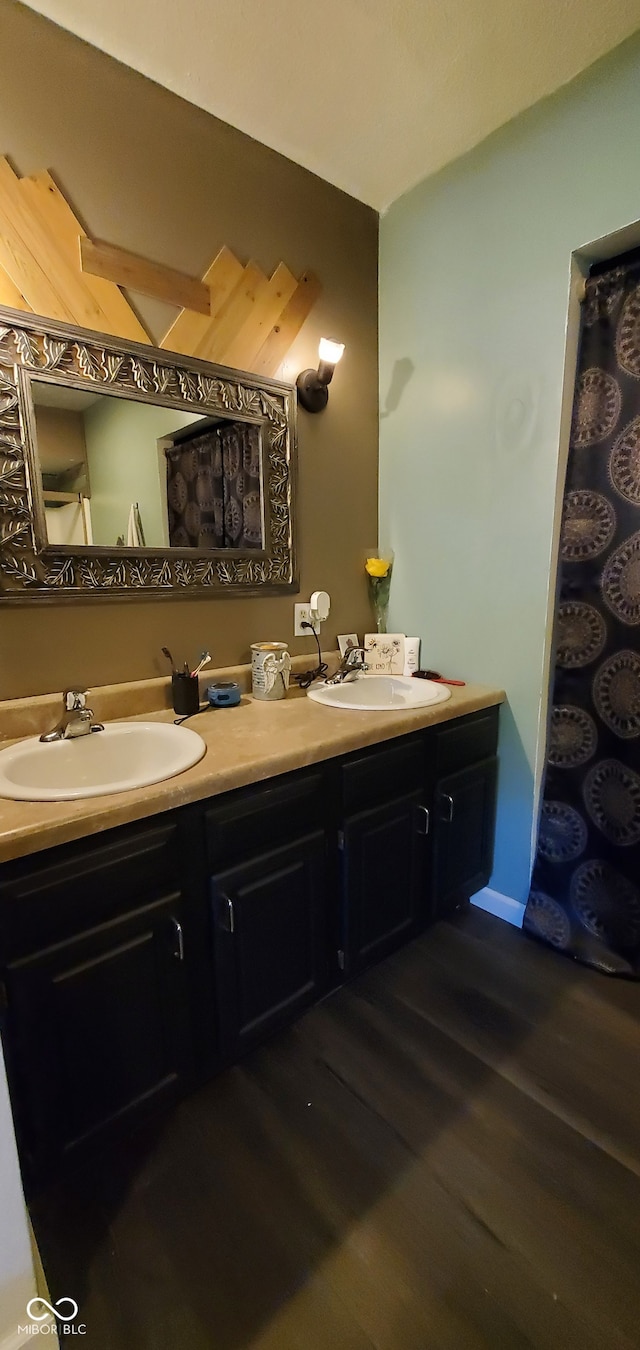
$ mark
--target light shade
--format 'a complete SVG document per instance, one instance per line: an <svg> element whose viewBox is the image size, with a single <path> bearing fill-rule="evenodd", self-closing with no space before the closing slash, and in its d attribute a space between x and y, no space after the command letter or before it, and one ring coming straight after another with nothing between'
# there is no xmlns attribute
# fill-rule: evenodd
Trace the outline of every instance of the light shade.
<svg viewBox="0 0 640 1350"><path fill-rule="evenodd" d="M319 359L334 366L340 361L344 351L344 344L338 343L332 340L321 337L319 344Z"/></svg>
<svg viewBox="0 0 640 1350"><path fill-rule="evenodd" d="M296 382L298 402L307 412L318 413L326 407L328 400L328 386L331 382L336 364L340 361L344 351L344 344L322 337L319 342L319 364L317 370L308 369L301 372Z"/></svg>

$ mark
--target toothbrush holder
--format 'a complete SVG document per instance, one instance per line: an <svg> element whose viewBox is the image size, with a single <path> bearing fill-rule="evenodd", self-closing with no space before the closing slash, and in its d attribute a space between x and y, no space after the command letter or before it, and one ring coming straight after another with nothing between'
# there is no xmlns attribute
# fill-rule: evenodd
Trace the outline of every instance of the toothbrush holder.
<svg viewBox="0 0 640 1350"><path fill-rule="evenodd" d="M182 716L189 716L199 712L200 707L199 682L198 676L177 672L172 674L172 702L175 713Z"/></svg>

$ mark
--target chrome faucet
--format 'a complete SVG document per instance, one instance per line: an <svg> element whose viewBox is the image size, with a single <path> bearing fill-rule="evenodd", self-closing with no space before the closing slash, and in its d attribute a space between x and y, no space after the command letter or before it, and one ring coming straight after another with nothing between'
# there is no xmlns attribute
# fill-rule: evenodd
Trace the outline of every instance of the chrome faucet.
<svg viewBox="0 0 640 1350"><path fill-rule="evenodd" d="M56 727L47 733L43 733L40 737L40 741L46 743L83 736L93 732L98 732L104 730L103 724L94 721L94 714L92 709L86 706L86 692L69 690L64 693L64 706L62 715Z"/></svg>
<svg viewBox="0 0 640 1350"><path fill-rule="evenodd" d="M362 647L351 646L345 653L337 670L334 675L326 680L326 684L331 685L354 680L361 674L368 670L368 665L365 659L367 654L366 650Z"/></svg>

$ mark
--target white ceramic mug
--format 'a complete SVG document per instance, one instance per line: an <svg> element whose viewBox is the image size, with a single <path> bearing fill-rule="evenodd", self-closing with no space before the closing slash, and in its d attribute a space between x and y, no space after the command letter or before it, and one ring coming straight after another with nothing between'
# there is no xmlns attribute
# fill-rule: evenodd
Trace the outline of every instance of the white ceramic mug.
<svg viewBox="0 0 640 1350"><path fill-rule="evenodd" d="M275 700L284 698L288 690L291 660L287 644L283 642L262 642L251 644L252 660L252 690L254 698L261 700Z"/></svg>

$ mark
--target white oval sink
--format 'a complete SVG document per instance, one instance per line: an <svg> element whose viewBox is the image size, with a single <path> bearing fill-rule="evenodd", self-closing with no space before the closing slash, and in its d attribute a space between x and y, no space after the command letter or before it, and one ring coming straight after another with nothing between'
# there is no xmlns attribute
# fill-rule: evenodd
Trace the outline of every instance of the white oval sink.
<svg viewBox="0 0 640 1350"><path fill-rule="evenodd" d="M80 799L144 787L179 774L198 762L205 754L206 744L194 730L172 724L145 722L114 722L107 725L104 730L71 739L45 743L36 738L25 740L0 751L0 797L29 801L55 801Z"/></svg>
<svg viewBox="0 0 640 1350"><path fill-rule="evenodd" d="M427 680L416 680L411 677L379 675L364 675L356 680L335 685L321 682L308 689L308 697L315 701L337 708L361 711L398 711L423 707L447 701L451 696L449 687Z"/></svg>

